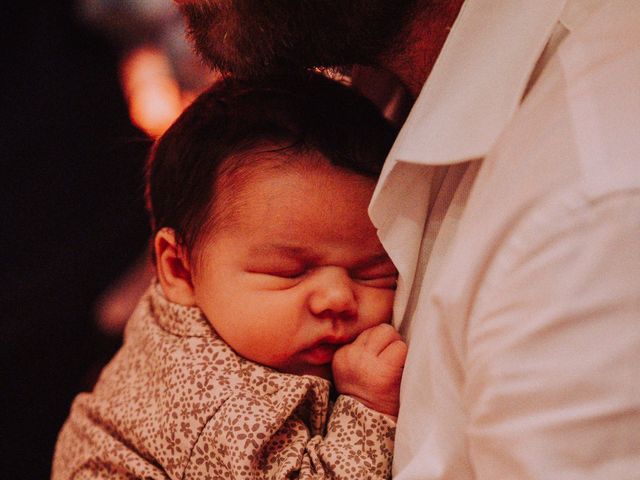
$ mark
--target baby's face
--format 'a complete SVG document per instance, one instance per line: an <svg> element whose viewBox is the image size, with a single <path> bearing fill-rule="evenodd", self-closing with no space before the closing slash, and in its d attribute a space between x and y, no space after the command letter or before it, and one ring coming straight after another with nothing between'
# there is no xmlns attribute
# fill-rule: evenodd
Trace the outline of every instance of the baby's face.
<svg viewBox="0 0 640 480"><path fill-rule="evenodd" d="M239 354L251 360L288 373L315 375L330 379L333 354L341 345L350 342L363 330L390 320L397 272L380 244L367 214L367 208L375 183L372 179L338 169L324 162L320 165L307 168L285 166L252 175L241 186L243 201L237 208L235 220L204 238L198 251L199 265L193 276L195 300L219 335Z"/></svg>

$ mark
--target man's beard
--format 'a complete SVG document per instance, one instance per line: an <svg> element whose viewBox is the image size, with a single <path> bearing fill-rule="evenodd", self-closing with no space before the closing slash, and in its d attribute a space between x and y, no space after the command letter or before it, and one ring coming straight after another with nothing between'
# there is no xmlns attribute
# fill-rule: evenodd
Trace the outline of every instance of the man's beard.
<svg viewBox="0 0 640 480"><path fill-rule="evenodd" d="M240 77L257 77L313 67L336 67L354 64L375 65L381 54L392 52L394 45L400 43L399 37L416 0L184 0L180 7L188 22L189 34L199 53L209 65L223 72L229 72Z"/></svg>

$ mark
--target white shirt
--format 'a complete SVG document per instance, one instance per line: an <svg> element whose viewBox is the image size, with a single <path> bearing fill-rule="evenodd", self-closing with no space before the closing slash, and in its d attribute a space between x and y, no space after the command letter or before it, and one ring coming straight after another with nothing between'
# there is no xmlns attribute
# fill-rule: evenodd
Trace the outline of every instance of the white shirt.
<svg viewBox="0 0 640 480"><path fill-rule="evenodd" d="M369 210L383 243L401 273L395 308L395 322L408 339L409 353L402 385L394 465L394 479L640 479L640 2L633 0L466 0L438 60L390 154Z"/></svg>

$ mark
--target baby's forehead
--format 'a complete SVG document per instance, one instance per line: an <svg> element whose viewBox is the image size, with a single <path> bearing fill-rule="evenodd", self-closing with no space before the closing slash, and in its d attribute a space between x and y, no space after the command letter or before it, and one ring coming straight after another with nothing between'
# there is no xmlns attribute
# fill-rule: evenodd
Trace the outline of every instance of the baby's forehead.
<svg viewBox="0 0 640 480"><path fill-rule="evenodd" d="M299 150L270 146L249 150L225 160L215 182L212 204L210 211L216 218L216 223L223 227L233 227L242 221L243 217L251 215L257 210L267 217L271 212L269 208L289 204L291 208L284 213L293 214L299 204L307 203L312 196L320 207L331 200L328 196L322 197L325 192L333 197L348 197L359 188L356 184L366 184L372 191L375 180L350 170L333 165L323 154L316 150L310 149ZM321 192L321 199L317 198L316 192ZM336 217L341 212L335 211Z"/></svg>
<svg viewBox="0 0 640 480"><path fill-rule="evenodd" d="M306 170L319 168L324 163L329 164L328 160L320 153L312 149L295 149L286 145L264 142L249 148L233 153L222 160L218 166L213 185L209 208L210 216L215 219L216 228L229 228L234 226L254 203L258 184L271 180L289 178L295 174L301 174Z"/></svg>
<svg viewBox="0 0 640 480"><path fill-rule="evenodd" d="M232 202L234 198L251 192L252 186L267 179L276 179L306 172L330 167L331 163L322 153L311 148L297 148L286 145L265 142L252 148L231 154L222 161L217 171L213 190L215 202Z"/></svg>
<svg viewBox="0 0 640 480"><path fill-rule="evenodd" d="M257 149L249 151L241 158L237 159L216 182L214 198L196 251L201 252L208 244L222 238L230 239L245 246L258 241L268 241L283 244L294 242L298 245L313 246L327 252L336 248L336 252L359 250L371 244L377 244L377 237L368 217L367 209L375 184L375 179L335 165L318 152L313 150L283 152L272 150Z"/></svg>

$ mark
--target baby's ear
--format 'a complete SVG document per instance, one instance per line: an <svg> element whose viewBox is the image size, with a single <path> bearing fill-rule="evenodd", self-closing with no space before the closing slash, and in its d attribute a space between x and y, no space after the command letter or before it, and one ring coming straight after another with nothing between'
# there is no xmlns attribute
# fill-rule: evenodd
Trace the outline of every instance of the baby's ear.
<svg viewBox="0 0 640 480"><path fill-rule="evenodd" d="M165 296L169 301L187 306L195 306L195 301L194 290L192 280L191 270L187 253L183 247L177 243L174 230L166 227L158 231L154 240L154 247L156 259L157 276Z"/></svg>

